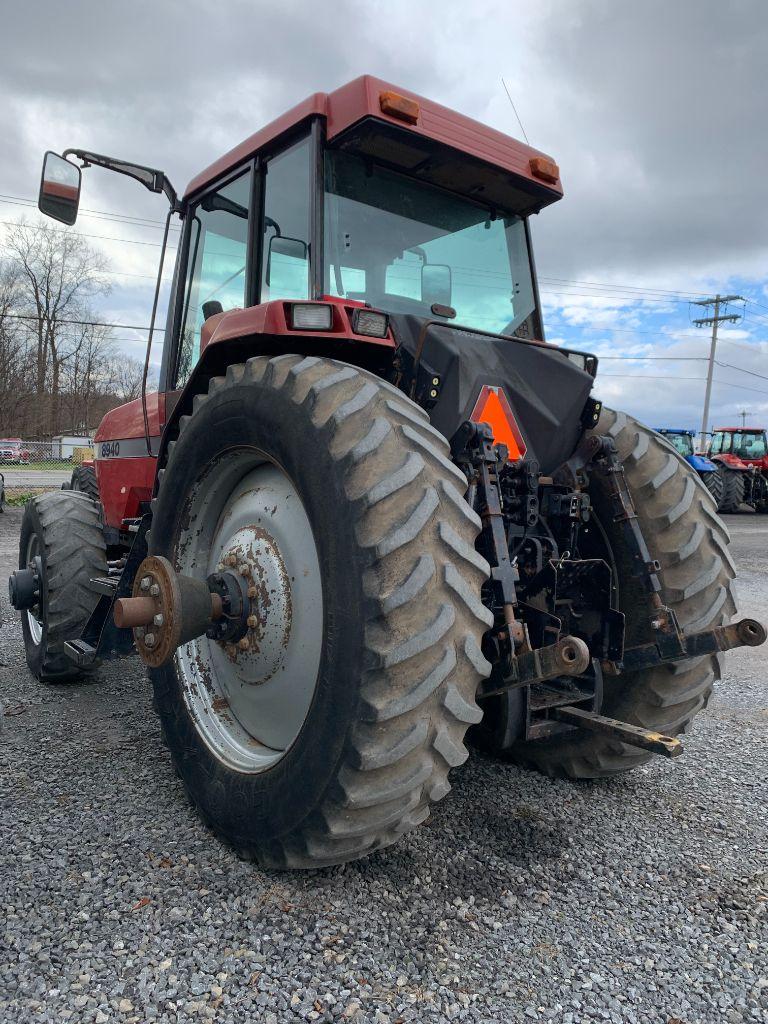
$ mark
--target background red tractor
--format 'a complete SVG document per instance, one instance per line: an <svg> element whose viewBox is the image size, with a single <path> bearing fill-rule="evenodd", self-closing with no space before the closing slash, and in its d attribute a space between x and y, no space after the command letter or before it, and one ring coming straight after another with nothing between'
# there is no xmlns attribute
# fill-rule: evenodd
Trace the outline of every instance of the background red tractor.
<svg viewBox="0 0 768 1024"><path fill-rule="evenodd" d="M743 503L759 512L768 512L768 449L766 443L766 431L762 428L728 427L717 427L714 431L708 445L707 455L718 466L723 485L720 510L735 513Z"/></svg>
<svg viewBox="0 0 768 1024"><path fill-rule="evenodd" d="M657 433L592 397L597 358L545 344L528 219L562 196L558 166L549 157L428 100L364 76L330 94L317 93L213 163L179 197L163 172L81 150L46 155L39 207L67 224L77 216L81 162L125 173L168 199L183 228L166 324L159 390L106 415L95 437L95 497L89 471L71 489L36 498L26 507L10 599L21 613L29 668L42 680L66 681L106 660L137 652L148 667L168 748L193 802L218 834L270 866L315 867L366 855L419 825L450 788L449 773L465 760L468 728L487 749L556 775L604 779L642 764L653 753L680 754L677 738L708 701L723 650L765 640L764 627L750 619L731 624L735 608L726 533L692 468Z"/></svg>

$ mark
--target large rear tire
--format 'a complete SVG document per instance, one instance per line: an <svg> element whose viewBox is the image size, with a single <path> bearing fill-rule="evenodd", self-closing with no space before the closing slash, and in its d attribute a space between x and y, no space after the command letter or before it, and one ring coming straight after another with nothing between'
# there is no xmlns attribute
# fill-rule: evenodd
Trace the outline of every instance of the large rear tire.
<svg viewBox="0 0 768 1024"><path fill-rule="evenodd" d="M675 611L684 633L692 633L729 622L737 609L733 589L735 569L727 549L729 537L725 526L715 513L711 499L690 466L651 430L624 413L605 409L595 432L614 437L650 554L661 563L662 600ZM696 714L706 706L716 679L720 676L720 657L708 656L606 679L602 712L617 719L670 735L688 731ZM598 734L577 730L540 741L516 743L510 749L511 757L551 775L578 778L602 778L622 773L645 762L653 755ZM600 492L594 492L592 498L613 550L620 550L621 536L607 511ZM638 611L628 599L623 605L620 595L620 607L631 621Z"/></svg>
<svg viewBox="0 0 768 1024"><path fill-rule="evenodd" d="M727 513L734 513L739 511L745 497L745 487L746 481L744 472L725 468L721 466L717 473L722 474L723 488L723 496L719 511Z"/></svg>
<svg viewBox="0 0 768 1024"><path fill-rule="evenodd" d="M192 415L183 417L159 484L149 542L150 553L167 556L180 571L203 576L231 558L259 591L246 652L202 637L178 649L172 664L151 673L157 706L170 752L190 797L210 826L240 851L271 867L312 868L356 859L393 842L426 819L431 804L449 792L448 771L466 760L465 731L482 716L475 702L476 686L490 668L480 652L480 640L493 619L479 599L489 568L473 547L481 522L462 497L467 482L450 461L448 443L431 426L425 413L389 384L362 370L327 358L256 357L211 381L207 395L196 396Z"/></svg>
<svg viewBox="0 0 768 1024"><path fill-rule="evenodd" d="M20 533L19 568L26 568L36 557L41 559L42 575L38 604L31 610L21 612L23 636L28 667L39 679L51 682L63 682L79 678L83 673L64 652L64 641L78 638L99 598L89 587L90 578L106 574L106 549L98 505L84 494L71 491L56 491L32 498L25 507Z"/></svg>

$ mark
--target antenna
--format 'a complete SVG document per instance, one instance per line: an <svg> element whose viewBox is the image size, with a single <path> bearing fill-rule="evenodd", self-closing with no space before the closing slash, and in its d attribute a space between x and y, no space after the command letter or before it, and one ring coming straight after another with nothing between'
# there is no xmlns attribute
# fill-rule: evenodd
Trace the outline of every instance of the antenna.
<svg viewBox="0 0 768 1024"><path fill-rule="evenodd" d="M508 88L503 77L502 76L501 81L508 98L519 124L521 130L525 139L526 144L530 145L527 135Z"/></svg>

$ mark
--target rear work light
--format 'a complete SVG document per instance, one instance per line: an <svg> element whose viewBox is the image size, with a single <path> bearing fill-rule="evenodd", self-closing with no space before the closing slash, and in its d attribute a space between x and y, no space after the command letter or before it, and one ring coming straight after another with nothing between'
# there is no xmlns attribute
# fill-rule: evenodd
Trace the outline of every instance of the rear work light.
<svg viewBox="0 0 768 1024"><path fill-rule="evenodd" d="M388 331L388 318L386 314L376 311L365 309L357 309L353 314L352 323L353 331L357 334L379 338L386 338Z"/></svg>
<svg viewBox="0 0 768 1024"><path fill-rule="evenodd" d="M312 304L292 304L291 309L291 327L296 330L300 329L314 331L329 331L332 326L332 306L313 302Z"/></svg>

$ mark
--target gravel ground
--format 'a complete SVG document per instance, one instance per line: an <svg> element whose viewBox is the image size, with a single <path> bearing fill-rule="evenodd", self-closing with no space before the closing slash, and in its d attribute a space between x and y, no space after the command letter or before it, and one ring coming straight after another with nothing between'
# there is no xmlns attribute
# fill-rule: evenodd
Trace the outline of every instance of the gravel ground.
<svg viewBox="0 0 768 1024"><path fill-rule="evenodd" d="M0 1019L4 1022L260 1022L348 1020L392 1024L399 1021L568 1022L599 1021L693 1024L768 1020L768 784L768 686L765 649L731 653L723 683L676 762L657 760L627 777L598 785L555 782L476 755L454 775L455 787L425 826L398 846L354 865L308 874L267 873L240 861L209 834L189 809L162 745L143 672L133 661L113 665L88 684L49 688L32 681L25 668L20 629L3 596L5 624L0 629L0 695L6 704L5 733L0 745ZM768 518L745 515L728 517L741 574L743 610L768 620ZM21 512L10 508L0 519L0 575L12 568Z"/></svg>

